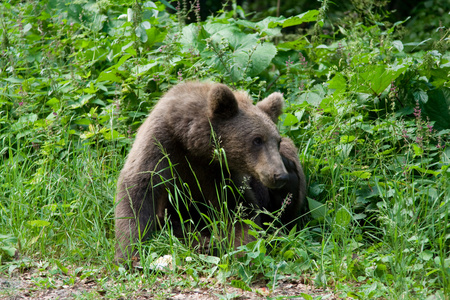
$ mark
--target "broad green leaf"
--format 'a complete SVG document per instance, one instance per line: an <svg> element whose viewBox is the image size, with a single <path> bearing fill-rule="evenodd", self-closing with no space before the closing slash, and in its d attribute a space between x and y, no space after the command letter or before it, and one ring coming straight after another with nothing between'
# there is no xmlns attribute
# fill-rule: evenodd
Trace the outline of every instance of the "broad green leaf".
<svg viewBox="0 0 450 300"><path fill-rule="evenodd" d="M103 23L107 20L107 16L106 16L102 14L96 14L92 24L91 29L92 31L96 32L100 31L103 27Z"/></svg>
<svg viewBox="0 0 450 300"><path fill-rule="evenodd" d="M367 171L363 171L359 170L360 171L354 171L341 174L344 175L354 176L358 178L365 179L370 179L372 175L372 173Z"/></svg>
<svg viewBox="0 0 450 300"><path fill-rule="evenodd" d="M353 142L356 138L355 136L343 135L342 137L341 135L340 142L342 144L344 144Z"/></svg>
<svg viewBox="0 0 450 300"><path fill-rule="evenodd" d="M432 256L434 256L432 251L428 250L425 250L421 251L418 255L419 257L425 261L428 261L434 257Z"/></svg>
<svg viewBox="0 0 450 300"><path fill-rule="evenodd" d="M336 213L335 220L336 224L342 227L344 227L348 226L351 220L351 215L348 211L348 210L344 208L340 208Z"/></svg>
<svg viewBox="0 0 450 300"><path fill-rule="evenodd" d="M46 105L53 107L55 107L59 104L59 100L58 99L53 97L54 98L52 98L46 102Z"/></svg>
<svg viewBox="0 0 450 300"><path fill-rule="evenodd" d="M100 99L96 98L98 99L93 100L91 103L97 104L101 106L106 106L105 102ZM103 116L103 118L108 117L110 116Z"/></svg>
<svg viewBox="0 0 450 300"><path fill-rule="evenodd" d="M84 94L86 95L81 95L77 100L73 101L68 101L68 105L69 104L71 108L76 108L84 106L85 104L89 102L89 100L95 96L95 94Z"/></svg>
<svg viewBox="0 0 450 300"><path fill-rule="evenodd" d="M170 8L175 11L176 11L176 8L171 5L170 2L169 2L165 0L160 0L160 2L164 4L166 7Z"/></svg>
<svg viewBox="0 0 450 300"><path fill-rule="evenodd" d="M75 119L74 124L81 125L86 125L86 126L90 124L90 120L86 118L82 118L77 120L76 121Z"/></svg>
<svg viewBox="0 0 450 300"><path fill-rule="evenodd" d="M137 66L133 67L131 71L136 75L140 75L146 72L152 68L159 65L159 63L157 62L153 62L142 66Z"/></svg>
<svg viewBox="0 0 450 300"><path fill-rule="evenodd" d="M0 249L1 250L3 250L8 256L13 257L15 254L17 249L15 247L11 246L2 246L0 243ZM1 258L1 256L0 254L0 258ZM0 250L0 252L1 255L1 252Z"/></svg>
<svg viewBox="0 0 450 300"><path fill-rule="evenodd" d="M433 127L437 130L450 129L450 88L441 88L428 91L428 101L421 105L425 114L429 117L430 120L435 122Z"/></svg>
<svg viewBox="0 0 450 300"><path fill-rule="evenodd" d="M281 43L277 45L277 49L282 50L301 50L311 45L310 44L310 43L306 38L305 36L294 41L289 42Z"/></svg>
<svg viewBox="0 0 450 300"><path fill-rule="evenodd" d="M182 30L182 34L180 38L180 42L183 47L183 52L189 52L195 49L204 57L207 54L205 50L207 44L206 39L210 37L210 33L203 26L199 28L199 26L195 23L185 26Z"/></svg>
<svg viewBox="0 0 450 300"><path fill-rule="evenodd" d="M277 26L282 26L283 28L293 26L299 25L303 23L308 22L317 21L317 16L319 15L319 11L317 10L311 10L304 13L289 18L282 21L274 21L269 24L269 28L273 28Z"/></svg>
<svg viewBox="0 0 450 300"><path fill-rule="evenodd" d="M220 258L215 256L206 255L202 254L199 254L199 259L200 259L205 262L212 264L217 265L220 263Z"/></svg>
<svg viewBox="0 0 450 300"><path fill-rule="evenodd" d="M313 300L313 297L311 295L304 293L300 293L300 296L304 298L306 300Z"/></svg>
<svg viewBox="0 0 450 300"><path fill-rule="evenodd" d="M5 243L14 244L18 242L18 241L17 237L13 236L8 234L9 235L0 234L0 242Z"/></svg>
<svg viewBox="0 0 450 300"><path fill-rule="evenodd" d="M259 74L268 67L275 56L277 52L276 48L272 43L268 42L260 43L257 34L246 34L239 30L239 28L233 25L220 24L217 26L205 26L205 28L211 35L213 46L217 48L221 44L227 42L232 51L226 60L220 59L214 51L200 51L201 55L207 60L209 64L213 66L221 72L230 72L231 79L236 82L248 76L253 77ZM193 28L185 31L183 43L191 39L195 39L193 35L195 31Z"/></svg>
<svg viewBox="0 0 450 300"><path fill-rule="evenodd" d="M435 171L428 169L423 168L418 166L412 166L408 169L410 170L414 170L413 169L418 171L422 173L423 174L430 174L436 176L437 176L441 174L441 171ZM416 153L416 147L418 148L417 151L420 153L420 149L423 154L423 151L424 150L414 144L413 145L414 149L415 153ZM415 156L421 156L422 154L415 154Z"/></svg>
<svg viewBox="0 0 450 300"><path fill-rule="evenodd" d="M311 92L308 92L301 94L298 101L299 101L299 103L305 102L305 101L314 106L317 107L319 106L322 100L322 98L316 93Z"/></svg>
<svg viewBox="0 0 450 300"><path fill-rule="evenodd" d="M339 94L346 91L347 83L345 77L340 73L336 73L334 77L330 80L326 83L328 83L328 87L329 89L333 89L335 90L335 94Z"/></svg>
<svg viewBox="0 0 450 300"><path fill-rule="evenodd" d="M256 45L256 49L251 56L248 57L250 64L245 75L253 77L258 75L269 66L272 60L275 56L277 52L276 47L272 43L266 42L263 44Z"/></svg>
<svg viewBox="0 0 450 300"><path fill-rule="evenodd" d="M112 70L108 71L104 71L100 73L96 81L99 82L106 81L117 82L119 83L123 81L123 79L117 75L120 74L120 73L115 70Z"/></svg>
<svg viewBox="0 0 450 300"><path fill-rule="evenodd" d="M120 134L118 131L114 130L112 130L108 129L108 130L102 132L103 135L105 139L109 141L114 140L122 136Z"/></svg>
<svg viewBox="0 0 450 300"><path fill-rule="evenodd" d="M288 250L284 252L283 255L284 259L288 260L292 259L295 255L295 252L291 250Z"/></svg>
<svg viewBox="0 0 450 300"><path fill-rule="evenodd" d="M251 291L251 289L244 281L240 280L231 280L231 286L233 286L233 287L241 289L245 291Z"/></svg>
<svg viewBox="0 0 450 300"><path fill-rule="evenodd" d="M311 210L311 215L313 219L321 219L325 218L327 214L327 210L326 205L323 204L313 199L309 198L307 198L309 206L310 212Z"/></svg>
<svg viewBox="0 0 450 300"><path fill-rule="evenodd" d="M258 230L262 230L263 229L259 226L253 221L248 219L244 219L243 222L248 225L249 225L253 228L254 228Z"/></svg>
<svg viewBox="0 0 450 300"><path fill-rule="evenodd" d="M422 156L424 152L424 150L416 144L412 144L414 152L414 156Z"/></svg>
<svg viewBox="0 0 450 300"><path fill-rule="evenodd" d="M23 33L27 33L28 31L32 29L32 25L29 23L27 23L23 28Z"/></svg>
<svg viewBox="0 0 450 300"><path fill-rule="evenodd" d="M290 113L286 113L286 116L283 123L283 126L291 126L298 123L299 121L296 116Z"/></svg>
<svg viewBox="0 0 450 300"><path fill-rule="evenodd" d="M400 40L396 40L392 42L393 46L400 52L402 52L404 48L403 44Z"/></svg>
<svg viewBox="0 0 450 300"><path fill-rule="evenodd" d="M24 82L24 79L20 78L10 77L6 77L8 78L3 78L1 79L12 83L20 83Z"/></svg>
<svg viewBox="0 0 450 300"><path fill-rule="evenodd" d="M136 36L139 37L140 41L143 43L147 42L148 38L146 31L147 27L146 29L142 24L140 24L136 27L135 32Z"/></svg>
<svg viewBox="0 0 450 300"><path fill-rule="evenodd" d="M389 154L396 150L396 148L391 148L386 150L385 150L380 153L378 153L378 156L384 156Z"/></svg>
<svg viewBox="0 0 450 300"><path fill-rule="evenodd" d="M97 88L94 86L92 81L89 83L89 87L83 89L83 92L90 94L95 94L97 92Z"/></svg>
<svg viewBox="0 0 450 300"><path fill-rule="evenodd" d="M358 73L359 82L357 83L360 87L358 91L369 94L375 95L379 95L399 76L409 67L405 64L401 64L396 66L388 66L384 65L372 66L365 67L366 69L362 72Z"/></svg>
<svg viewBox="0 0 450 300"><path fill-rule="evenodd" d="M422 103L427 103L428 101L428 94L424 91L421 89L419 90L418 90L413 93L414 99L416 102L418 101Z"/></svg>
<svg viewBox="0 0 450 300"><path fill-rule="evenodd" d="M140 26L146 30L151 28L151 24L147 21L145 21L141 23Z"/></svg>
<svg viewBox="0 0 450 300"><path fill-rule="evenodd" d="M161 31L161 29L156 27L151 27L151 28L146 30L146 32L148 39L146 43L149 46L151 46L155 44L155 43L159 43L163 42L167 34L167 31Z"/></svg>

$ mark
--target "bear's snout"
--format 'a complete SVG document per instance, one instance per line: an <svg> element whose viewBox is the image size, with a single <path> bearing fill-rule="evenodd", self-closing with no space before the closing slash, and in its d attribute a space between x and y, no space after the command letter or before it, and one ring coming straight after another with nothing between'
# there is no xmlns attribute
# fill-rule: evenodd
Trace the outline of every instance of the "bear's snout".
<svg viewBox="0 0 450 300"><path fill-rule="evenodd" d="M274 177L274 188L277 189L281 188L288 182L289 178L289 174L287 173L283 173L279 174L275 174Z"/></svg>

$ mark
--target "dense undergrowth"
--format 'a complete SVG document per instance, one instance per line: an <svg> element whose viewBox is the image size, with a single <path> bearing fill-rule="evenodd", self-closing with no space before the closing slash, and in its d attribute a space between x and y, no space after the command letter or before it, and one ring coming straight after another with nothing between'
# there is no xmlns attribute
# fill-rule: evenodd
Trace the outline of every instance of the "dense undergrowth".
<svg viewBox="0 0 450 300"><path fill-rule="evenodd" d="M88 276L99 282L112 278L140 280L112 263L115 182L136 130L157 100L171 86L187 80L212 80L248 91L256 101L274 91L283 91L286 100L285 111L280 121L280 131L295 141L308 178L308 198L311 214L308 225L298 231L279 235L261 232L258 242L243 248L245 255L239 258L228 255L220 257L199 255L163 231L149 245L143 271L150 283L157 275L150 270L151 262L160 255L170 254L181 269L173 272L171 284L188 288L204 284L199 278L205 275L248 290L255 280L265 279L271 289L285 276L312 278L315 285L329 288L341 297L400 299L448 299L450 292L450 169L450 68L448 14L440 16L442 25L413 36L428 36L425 40L402 42L409 37L408 19L389 24L382 16L380 7L358 8L338 19L327 19L328 1L324 0L318 8L290 17L266 17L256 21L233 2L225 9L204 21L200 20L198 1L189 7L185 2L83 1L30 0L26 1L3 1L0 5L0 161L0 275L34 267L50 271L49 278L36 278L37 287L54 287L50 275L68 271L68 266L75 266L69 284ZM129 284L128 289L113 291L111 296L132 292ZM168 14L168 7L176 10L176 14Z"/></svg>

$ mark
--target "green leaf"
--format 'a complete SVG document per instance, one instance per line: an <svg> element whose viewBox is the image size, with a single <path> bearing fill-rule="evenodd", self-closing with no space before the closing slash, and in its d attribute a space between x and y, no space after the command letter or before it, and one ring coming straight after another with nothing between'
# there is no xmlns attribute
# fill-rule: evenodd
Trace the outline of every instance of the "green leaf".
<svg viewBox="0 0 450 300"><path fill-rule="evenodd" d="M293 258L294 258L295 254L295 252L291 250L288 250L284 252L283 255L284 259L289 260Z"/></svg>
<svg viewBox="0 0 450 300"><path fill-rule="evenodd" d="M144 24L140 24L136 27L135 32L136 36L139 37L141 42L143 43L147 42L148 38L145 26L142 25Z"/></svg>
<svg viewBox="0 0 450 300"><path fill-rule="evenodd" d="M348 210L342 207L336 213L335 220L336 224L342 227L344 227L348 226L351 221L351 215L348 211Z"/></svg>
<svg viewBox="0 0 450 300"><path fill-rule="evenodd" d="M140 26L146 30L151 28L151 24L147 21L145 21L141 23Z"/></svg>
<svg viewBox="0 0 450 300"><path fill-rule="evenodd" d="M367 67L363 72L358 73L358 76L355 76L360 80L354 84L356 84L361 87L357 90L361 92L374 95L379 95L399 76L409 67L405 64L401 64L396 66L388 66L384 65L372 66Z"/></svg>
<svg viewBox="0 0 450 300"><path fill-rule="evenodd" d="M251 61L247 71L247 76L253 77L258 75L268 67L275 56L277 52L276 47L272 43L266 42L264 44L260 44L256 49L251 56L251 59L249 55L247 59Z"/></svg>
<svg viewBox="0 0 450 300"><path fill-rule="evenodd" d="M215 256L206 255L202 254L199 254L199 259L200 259L205 262L215 265L219 265L220 261L220 258Z"/></svg>
<svg viewBox="0 0 450 300"><path fill-rule="evenodd" d="M51 107L57 107L58 103L59 105L59 100L56 98L52 98L45 103L45 104Z"/></svg>
<svg viewBox="0 0 450 300"><path fill-rule="evenodd" d="M372 173L367 171L353 171L351 172L344 173L341 175L350 176L354 176L358 178L365 179L370 179L372 175Z"/></svg>
<svg viewBox="0 0 450 300"><path fill-rule="evenodd" d="M316 93L311 92L307 92L300 95L298 102L299 100L299 103L306 102L312 105L313 106L318 107L320 104L322 100L322 98Z"/></svg>
<svg viewBox="0 0 450 300"><path fill-rule="evenodd" d="M325 205L315 200L308 197L307 199L311 213L312 218L317 220L318 218L319 220L325 218L327 213L327 209Z"/></svg>
<svg viewBox="0 0 450 300"><path fill-rule="evenodd" d="M23 28L23 33L27 33L28 31L32 29L32 25L29 23L27 23Z"/></svg>
<svg viewBox="0 0 450 300"><path fill-rule="evenodd" d="M147 35L148 39L146 44L149 46L151 46L155 44L155 43L159 43L163 42L167 34L167 31L161 31L161 29L156 27L151 27L151 28L146 30Z"/></svg>
<svg viewBox="0 0 450 300"><path fill-rule="evenodd" d="M120 134L118 131L114 130L112 130L108 129L108 130L102 132L103 135L105 139L109 141L114 140L122 136Z"/></svg>
<svg viewBox="0 0 450 300"><path fill-rule="evenodd" d="M49 226L51 223L47 221L43 220L33 220L31 221L27 221L27 224L33 227L42 227Z"/></svg>
<svg viewBox="0 0 450 300"><path fill-rule="evenodd" d="M417 156L422 156L424 152L424 150L416 144L412 144L414 152L414 154L415 158Z"/></svg>
<svg viewBox="0 0 450 300"><path fill-rule="evenodd" d="M90 120L86 118L80 118L82 119L75 120L74 124L81 125L88 125L90 124Z"/></svg>
<svg viewBox="0 0 450 300"><path fill-rule="evenodd" d="M251 289L244 281L240 280L231 280L231 286L233 286L233 287L241 289L245 291L251 291Z"/></svg>
<svg viewBox="0 0 450 300"><path fill-rule="evenodd" d="M171 9L176 11L176 8L171 5L168 1L164 0L158 0L162 3L166 6L166 7L171 8Z"/></svg>
<svg viewBox="0 0 450 300"><path fill-rule="evenodd" d="M6 253L7 256L12 257L14 256L16 251L16 247L18 240L16 237L9 235L4 235L0 234L0 263L1 261L2 251Z"/></svg>
<svg viewBox="0 0 450 300"><path fill-rule="evenodd" d="M305 36L294 41L281 43L277 45L277 49L282 50L300 50L304 49L309 46L310 46L310 43Z"/></svg>
<svg viewBox="0 0 450 300"><path fill-rule="evenodd" d="M433 90L427 92L428 97L428 101L422 104L423 112L428 116L430 120L435 122L434 127L437 130L450 129L450 88L442 88Z"/></svg>
<svg viewBox="0 0 450 300"><path fill-rule="evenodd" d="M123 81L121 77L117 75L120 74L120 73L115 70L111 70L109 71L104 71L100 73L96 81L96 82L109 81L113 82L117 82L119 83Z"/></svg>
<svg viewBox="0 0 450 300"><path fill-rule="evenodd" d="M403 43L399 40L394 40L392 43L395 48L400 52L402 52L404 48Z"/></svg>
<svg viewBox="0 0 450 300"><path fill-rule="evenodd" d="M249 225L253 228L254 228L258 230L262 230L262 228L256 224L256 223L251 220L247 219L244 219L243 222L248 225Z"/></svg>
<svg viewBox="0 0 450 300"><path fill-rule="evenodd" d="M425 261L428 261L434 257L433 252L432 252L429 250L425 250L421 252L420 252L418 256Z"/></svg>
<svg viewBox="0 0 450 300"><path fill-rule="evenodd" d="M427 169L417 166L412 166L407 170L416 170L422 173L423 174L430 174L436 176L440 175L441 173L441 171L435 171ZM422 151L423 154L423 150L423 149L420 148L416 146L416 147ZM421 156L422 154L418 154L415 156ZM415 145L416 144L413 144L413 148ZM420 152L418 149L417 151L420 153ZM416 151L416 149L413 150Z"/></svg>
<svg viewBox="0 0 450 300"><path fill-rule="evenodd" d="M12 257L14 256L17 249L15 247L9 246L0 246L0 249L1 250L5 251L8 256ZM1 256L0 254L0 258L1 258ZM1 255L1 252L0 250L0 252Z"/></svg>
<svg viewBox="0 0 450 300"><path fill-rule="evenodd" d="M334 77L330 80L326 83L328 83L328 87L329 89L333 89L335 90L335 94L339 94L346 91L347 83L345 77L340 73L336 73Z"/></svg>
<svg viewBox="0 0 450 300"><path fill-rule="evenodd" d="M353 142L356 138L355 136L343 135L342 137L341 135L340 142L341 144L345 144Z"/></svg>
<svg viewBox="0 0 450 300"><path fill-rule="evenodd" d="M313 297L311 295L304 293L300 293L300 296L304 298L306 300L313 300Z"/></svg>
<svg viewBox="0 0 450 300"><path fill-rule="evenodd" d="M269 24L269 28L273 28L277 26L282 26L283 28L293 26L299 25L303 23L308 22L317 21L317 16L319 15L319 11L317 10L311 10L304 13L289 18L282 21L276 21L272 22Z"/></svg>
<svg viewBox="0 0 450 300"><path fill-rule="evenodd" d="M298 123L299 121L296 116L290 113L286 113L286 116L283 123L283 126L291 126Z"/></svg>
<svg viewBox="0 0 450 300"><path fill-rule="evenodd" d="M103 23L107 20L107 16L106 16L102 14L96 14L94 19L91 25L91 30L95 32L96 32L100 31L103 27Z"/></svg>
<svg viewBox="0 0 450 300"><path fill-rule="evenodd" d="M89 87L83 89L83 92L90 94L95 94L97 92L97 88L94 86L92 81L89 83Z"/></svg>
<svg viewBox="0 0 450 300"><path fill-rule="evenodd" d="M192 23L182 29L182 34L180 40L180 44L183 45L183 52L189 52L193 49L197 49L202 56L203 57L208 56L208 52L212 56L212 52L205 50L207 44L205 40L209 38L210 34L203 26L199 28L197 24Z"/></svg>
<svg viewBox="0 0 450 300"><path fill-rule="evenodd" d="M153 62L148 64L140 66L139 65L132 68L132 72L137 75L143 75L141 74L145 73L152 68L159 65L159 63L157 62Z"/></svg>
<svg viewBox="0 0 450 300"><path fill-rule="evenodd" d="M214 24L205 27L208 32L211 36L213 46L217 48L221 44L227 42L232 51L228 56L226 60L220 59L214 51L203 51L199 49L201 56L208 60L208 63L213 66L221 72L229 72L232 81L236 82L246 77L255 77L268 67L277 53L277 49L272 43L268 42L260 43L259 39L257 34L245 34L237 27L233 25L221 24ZM186 30L185 40L190 40L189 35L193 34L194 30Z"/></svg>
<svg viewBox="0 0 450 300"><path fill-rule="evenodd" d="M428 94L424 91L420 89L414 92L413 91L414 100L423 103L427 103L428 101Z"/></svg>
<svg viewBox="0 0 450 300"><path fill-rule="evenodd" d="M65 274L67 274L69 270L68 269L68 268L63 266L59 260L55 260L55 262L59 269Z"/></svg>

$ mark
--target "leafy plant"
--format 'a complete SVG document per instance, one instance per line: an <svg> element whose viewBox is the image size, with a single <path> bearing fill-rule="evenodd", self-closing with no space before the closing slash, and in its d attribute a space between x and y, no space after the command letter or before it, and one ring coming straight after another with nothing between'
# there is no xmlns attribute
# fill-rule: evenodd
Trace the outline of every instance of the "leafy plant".
<svg viewBox="0 0 450 300"><path fill-rule="evenodd" d="M233 259L231 248L224 246L220 256L199 255L193 248L173 237L170 227L153 238L151 245L144 245L143 271L148 282L157 282L161 273L152 271L149 265L160 256L171 254L176 267L154 294L168 295L167 289L177 286L187 287L207 285L201 278L216 279L243 290L253 289L254 281L262 280L274 291L284 277L307 277L318 287L331 287L342 297L365 298L445 298L450 292L449 240L450 93L447 13L431 14L449 7L431 1L419 3L412 18L392 21L382 1L354 3L350 13L339 12L333 3L323 0L318 7L289 17L248 14L235 2L205 20L201 19L198 3L189 8L188 2L82 1L29 0L1 2L0 9L0 213L2 270L25 272L36 261L45 261L37 268L50 277L37 277L35 284L40 288L57 287L50 276L67 276L67 285L88 277L103 286L110 276L127 282L126 287L119 284L112 294L122 297L140 289L141 276L113 265L113 201L116 178L138 127L161 95L171 86L187 80L214 80L245 90L257 100L274 91L283 92L286 100L285 113L280 119L279 130L294 140L308 177L308 201L311 211L308 226L285 234L274 226L267 232L251 223L257 241L237 249L243 257ZM83 267L70 277L71 265L83 266L88 260L97 268ZM28 260L9 262L18 256ZM223 224L211 222L219 229ZM225 292L223 297L235 297Z"/></svg>

